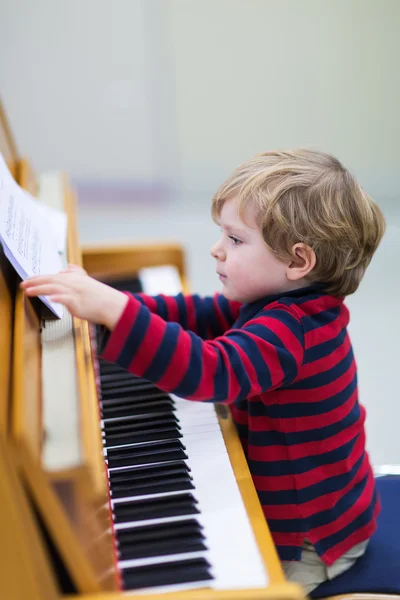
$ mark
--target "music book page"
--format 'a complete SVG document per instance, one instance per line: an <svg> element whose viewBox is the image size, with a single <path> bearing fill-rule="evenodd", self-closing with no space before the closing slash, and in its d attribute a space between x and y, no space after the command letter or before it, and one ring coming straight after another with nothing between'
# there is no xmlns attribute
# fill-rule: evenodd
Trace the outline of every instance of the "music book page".
<svg viewBox="0 0 400 600"><path fill-rule="evenodd" d="M51 232L51 223L40 209L36 200L16 183L10 173L2 155L0 153L0 240L3 246L4 253L17 272L23 280L35 275L58 273L62 268L62 262L55 241ZM63 314L63 309L61 305L51 301L45 296L39 297L57 317L61 318Z"/></svg>

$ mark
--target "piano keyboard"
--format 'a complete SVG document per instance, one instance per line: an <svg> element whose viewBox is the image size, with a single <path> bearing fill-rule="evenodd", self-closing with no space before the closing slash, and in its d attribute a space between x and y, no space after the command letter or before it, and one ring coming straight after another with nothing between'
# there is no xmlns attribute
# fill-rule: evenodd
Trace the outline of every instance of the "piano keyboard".
<svg viewBox="0 0 400 600"><path fill-rule="evenodd" d="M190 402L159 390L154 384L130 374L116 365L99 360L99 376L101 421L104 451L109 481L112 514L116 539L118 562L124 589L147 589L152 592L204 587L219 589L232 589L266 587L267 578L232 469L214 406L210 403ZM138 291L138 280L128 283L124 282L115 286L134 292Z"/></svg>

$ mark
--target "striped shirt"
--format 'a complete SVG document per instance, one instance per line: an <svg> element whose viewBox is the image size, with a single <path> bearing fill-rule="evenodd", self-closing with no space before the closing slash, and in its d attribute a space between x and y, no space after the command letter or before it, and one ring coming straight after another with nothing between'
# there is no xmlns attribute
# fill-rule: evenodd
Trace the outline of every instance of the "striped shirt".
<svg viewBox="0 0 400 600"><path fill-rule="evenodd" d="M355 545L369 538L376 528L376 519L380 506L365 445L365 411L358 401L357 372L351 344L347 331L349 315L342 299L325 294L319 284L263 299L242 306L218 294L210 298L180 295L175 297L131 295L116 328L104 341L102 356L137 375L154 382L159 388L190 400L229 404L244 448L257 493L279 554L282 560L300 560L303 540L309 540L325 563L330 565Z"/></svg>

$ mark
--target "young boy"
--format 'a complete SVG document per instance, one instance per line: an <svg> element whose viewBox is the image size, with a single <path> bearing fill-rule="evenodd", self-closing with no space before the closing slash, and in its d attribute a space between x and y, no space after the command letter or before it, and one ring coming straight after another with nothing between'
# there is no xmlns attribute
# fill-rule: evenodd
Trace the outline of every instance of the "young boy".
<svg viewBox="0 0 400 600"><path fill-rule="evenodd" d="M288 578L303 584L308 592L322 582L350 568L363 553L374 530L379 507L373 475L365 448L365 412L358 402L356 366L347 330L349 315L343 303L344 296L355 292L384 232L384 220L379 209L362 190L350 173L332 156L311 150L264 153L237 168L212 198L212 216L221 228L221 238L211 250L224 293L211 298L126 295L88 277L83 270L72 267L54 276L33 278L21 284L29 296L44 294L65 305L72 314L107 327L103 357L154 383L164 390L191 400L228 403L238 428L258 495Z"/></svg>

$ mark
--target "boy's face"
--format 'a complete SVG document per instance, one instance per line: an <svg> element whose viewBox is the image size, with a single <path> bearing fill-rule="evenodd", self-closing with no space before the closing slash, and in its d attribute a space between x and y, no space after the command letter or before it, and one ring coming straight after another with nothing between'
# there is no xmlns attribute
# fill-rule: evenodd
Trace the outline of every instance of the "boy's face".
<svg viewBox="0 0 400 600"><path fill-rule="evenodd" d="M277 259L267 247L256 224L253 210L250 206L246 207L244 215L245 223L240 217L237 210L235 199L226 200L222 208L219 220L221 231L221 237L211 250L211 254L216 260L216 270L223 285L223 294L230 300L246 303L254 301L268 295L286 291L292 287L286 276L288 265Z"/></svg>

